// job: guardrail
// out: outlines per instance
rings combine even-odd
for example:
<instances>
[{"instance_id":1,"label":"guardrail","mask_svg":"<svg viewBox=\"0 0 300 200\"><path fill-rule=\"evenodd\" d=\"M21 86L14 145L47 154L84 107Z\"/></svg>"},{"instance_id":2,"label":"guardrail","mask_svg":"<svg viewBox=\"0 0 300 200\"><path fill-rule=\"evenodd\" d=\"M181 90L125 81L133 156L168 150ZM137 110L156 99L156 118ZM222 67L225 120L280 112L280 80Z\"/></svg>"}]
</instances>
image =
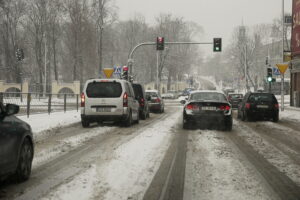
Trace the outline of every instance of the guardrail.
<instances>
[{"instance_id":1,"label":"guardrail","mask_svg":"<svg viewBox=\"0 0 300 200\"><path fill-rule=\"evenodd\" d=\"M55 94L47 93L49 94L33 93L14 93L8 92L10 93L4 92L6 93L0 93L0 102L13 104L19 105L20 109L19 114L26 114L29 118L30 114L41 113L46 113L50 114L52 112L62 111L66 112L68 110L79 110L79 94Z\"/></svg>"}]
</instances>

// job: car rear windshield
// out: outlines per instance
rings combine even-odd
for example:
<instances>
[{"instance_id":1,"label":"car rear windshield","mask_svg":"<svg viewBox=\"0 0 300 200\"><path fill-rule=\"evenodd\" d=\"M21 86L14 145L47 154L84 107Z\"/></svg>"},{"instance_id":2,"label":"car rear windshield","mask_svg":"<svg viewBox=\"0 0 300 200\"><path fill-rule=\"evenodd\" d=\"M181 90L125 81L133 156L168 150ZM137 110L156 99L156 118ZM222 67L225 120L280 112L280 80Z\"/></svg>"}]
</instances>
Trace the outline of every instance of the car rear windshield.
<instances>
[{"instance_id":1,"label":"car rear windshield","mask_svg":"<svg viewBox=\"0 0 300 200\"><path fill-rule=\"evenodd\" d=\"M274 95L270 94L251 94L248 99L248 102L252 103L257 102L275 102L273 103L277 102L276 97L275 99Z\"/></svg>"},{"instance_id":2,"label":"car rear windshield","mask_svg":"<svg viewBox=\"0 0 300 200\"><path fill-rule=\"evenodd\" d=\"M146 92L146 95L149 96L154 97L158 97L157 93L155 92Z\"/></svg>"},{"instance_id":3,"label":"car rear windshield","mask_svg":"<svg viewBox=\"0 0 300 200\"><path fill-rule=\"evenodd\" d=\"M243 98L243 95L241 94L230 94L229 97L233 99L236 99Z\"/></svg>"},{"instance_id":4,"label":"car rear windshield","mask_svg":"<svg viewBox=\"0 0 300 200\"><path fill-rule=\"evenodd\" d=\"M133 85L134 92L136 97L143 97L143 93L142 86L137 84L133 84L132 87Z\"/></svg>"},{"instance_id":5,"label":"car rear windshield","mask_svg":"<svg viewBox=\"0 0 300 200\"><path fill-rule=\"evenodd\" d=\"M118 82L92 82L88 84L86 91L87 96L90 98L116 98L121 96L122 92L122 88L120 83Z\"/></svg>"},{"instance_id":6,"label":"car rear windshield","mask_svg":"<svg viewBox=\"0 0 300 200\"><path fill-rule=\"evenodd\" d=\"M191 94L190 100L191 98L191 100L206 101L218 101L222 102L227 101L225 96L223 94L219 93L205 92L200 92L202 93L197 93Z\"/></svg>"}]
</instances>

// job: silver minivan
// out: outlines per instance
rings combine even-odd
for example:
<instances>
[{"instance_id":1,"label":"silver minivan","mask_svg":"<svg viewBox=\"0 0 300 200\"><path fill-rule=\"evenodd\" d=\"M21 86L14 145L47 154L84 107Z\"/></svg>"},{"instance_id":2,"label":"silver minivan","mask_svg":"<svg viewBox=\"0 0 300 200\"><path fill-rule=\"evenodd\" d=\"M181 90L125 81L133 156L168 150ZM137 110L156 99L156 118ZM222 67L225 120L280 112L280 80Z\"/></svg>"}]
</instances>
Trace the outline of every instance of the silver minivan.
<instances>
[{"instance_id":1,"label":"silver minivan","mask_svg":"<svg viewBox=\"0 0 300 200\"><path fill-rule=\"evenodd\" d=\"M124 126L130 127L133 122L139 122L139 103L135 96L131 83L125 80L117 79L91 79L86 82L81 95L81 121L83 127L88 127L91 122L96 122L100 123L104 121L122 122Z\"/></svg>"}]
</instances>

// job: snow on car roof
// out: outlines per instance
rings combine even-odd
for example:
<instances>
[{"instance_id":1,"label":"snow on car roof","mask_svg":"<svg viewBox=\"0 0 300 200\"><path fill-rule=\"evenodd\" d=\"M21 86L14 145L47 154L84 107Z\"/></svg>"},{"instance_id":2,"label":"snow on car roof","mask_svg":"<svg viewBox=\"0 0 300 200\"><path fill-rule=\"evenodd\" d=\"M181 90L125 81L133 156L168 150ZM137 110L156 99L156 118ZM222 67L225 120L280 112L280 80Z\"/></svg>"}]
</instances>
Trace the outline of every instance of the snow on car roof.
<instances>
[{"instance_id":1,"label":"snow on car roof","mask_svg":"<svg viewBox=\"0 0 300 200\"><path fill-rule=\"evenodd\" d=\"M224 94L224 92L219 90L194 90L196 91L191 91L190 94L199 93L217 93Z\"/></svg>"},{"instance_id":2,"label":"snow on car roof","mask_svg":"<svg viewBox=\"0 0 300 200\"><path fill-rule=\"evenodd\" d=\"M159 92L156 90L145 90L145 92Z\"/></svg>"}]
</instances>

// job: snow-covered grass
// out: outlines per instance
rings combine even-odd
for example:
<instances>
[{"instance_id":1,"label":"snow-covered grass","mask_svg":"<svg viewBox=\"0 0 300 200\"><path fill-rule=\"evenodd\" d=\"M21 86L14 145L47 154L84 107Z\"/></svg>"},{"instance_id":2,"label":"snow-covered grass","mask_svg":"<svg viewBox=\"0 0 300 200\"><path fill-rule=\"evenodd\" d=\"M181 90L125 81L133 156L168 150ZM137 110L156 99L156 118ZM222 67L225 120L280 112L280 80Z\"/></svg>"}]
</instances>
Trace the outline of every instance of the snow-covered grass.
<instances>
[{"instance_id":1,"label":"snow-covered grass","mask_svg":"<svg viewBox=\"0 0 300 200\"><path fill-rule=\"evenodd\" d=\"M286 107L286 108L282 113L281 110L279 114L280 118L280 119L284 119L292 121L299 122L300 124L300 109L295 108L291 107Z\"/></svg>"}]
</instances>

